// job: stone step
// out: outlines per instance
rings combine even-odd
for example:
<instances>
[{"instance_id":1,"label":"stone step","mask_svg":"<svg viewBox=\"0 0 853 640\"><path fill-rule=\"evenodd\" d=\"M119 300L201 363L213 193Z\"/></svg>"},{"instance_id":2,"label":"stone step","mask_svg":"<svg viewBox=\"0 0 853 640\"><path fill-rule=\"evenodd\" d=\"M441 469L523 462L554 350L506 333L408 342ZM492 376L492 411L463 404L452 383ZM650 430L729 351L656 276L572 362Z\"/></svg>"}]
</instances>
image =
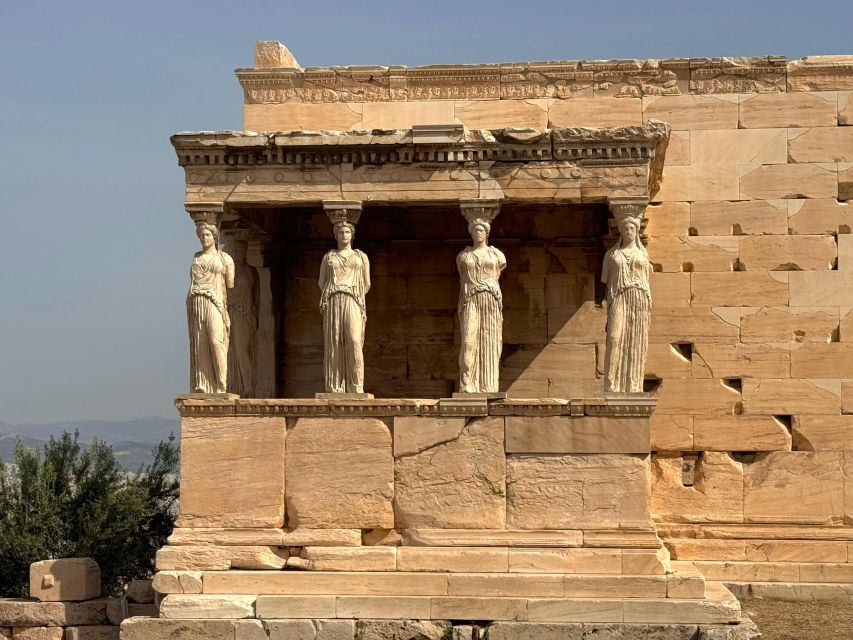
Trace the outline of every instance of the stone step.
<instances>
[{"instance_id":1,"label":"stone step","mask_svg":"<svg viewBox=\"0 0 853 640\"><path fill-rule=\"evenodd\" d=\"M568 548L451 547L324 547L304 547L298 559L290 558L288 566L320 571L392 571L470 573L573 573L662 575L668 570L669 556L665 548L656 549ZM215 565L211 570L220 569Z\"/></svg>"},{"instance_id":2,"label":"stone step","mask_svg":"<svg viewBox=\"0 0 853 640\"><path fill-rule=\"evenodd\" d=\"M843 540L793 540L771 539L735 539L673 538L665 541L675 559L697 561L799 562L804 563L846 563L849 557L853 557L849 550L853 543Z\"/></svg>"},{"instance_id":3,"label":"stone step","mask_svg":"<svg viewBox=\"0 0 853 640\"><path fill-rule=\"evenodd\" d=\"M673 538L706 540L802 540L807 541L828 540L853 542L853 527L816 526L793 524L703 524L657 523L657 529L660 536L668 540Z\"/></svg>"},{"instance_id":4,"label":"stone step","mask_svg":"<svg viewBox=\"0 0 853 640\"><path fill-rule=\"evenodd\" d=\"M438 596L479 596L485 594L505 597L588 598L614 597L625 598L666 598L669 576L657 575L530 573L526 574L496 573L363 572L282 571L278 572L224 571L203 573L202 594L284 595L365 595ZM680 574L672 574L672 579L682 581Z\"/></svg>"},{"instance_id":5,"label":"stone step","mask_svg":"<svg viewBox=\"0 0 853 640\"><path fill-rule=\"evenodd\" d=\"M672 562L671 567L672 573L667 575L667 598L674 598L699 599L706 597L706 582L704 577L692 562Z\"/></svg>"},{"instance_id":6,"label":"stone step","mask_svg":"<svg viewBox=\"0 0 853 640\"><path fill-rule=\"evenodd\" d=\"M626 622L655 624L678 623L732 623L740 620L740 607L733 595L720 584L709 585L707 599L651 598L583 598L484 596L408 596L296 595L252 596L228 594L210 595L168 595L161 604L161 619L172 620L226 620L253 618L268 620L293 619L397 619L566 622Z\"/></svg>"},{"instance_id":7,"label":"stone step","mask_svg":"<svg viewBox=\"0 0 853 640\"><path fill-rule=\"evenodd\" d=\"M669 553L665 547L624 549L607 547L595 548L564 547L524 548L488 546L484 547L447 546L443 547L348 546L306 546L294 551L297 555L290 556L287 549L268 546L206 545L165 546L157 552L156 560L158 571L221 571L231 569L278 570L286 568L320 571L391 571L468 573L499 572L522 573L577 573L663 575L669 568Z\"/></svg>"},{"instance_id":8,"label":"stone step","mask_svg":"<svg viewBox=\"0 0 853 640\"><path fill-rule=\"evenodd\" d=\"M786 562L737 562L715 561L695 561L693 563L708 581L741 582L836 583L853 583L853 563L808 563Z\"/></svg>"},{"instance_id":9,"label":"stone step","mask_svg":"<svg viewBox=\"0 0 853 640\"><path fill-rule=\"evenodd\" d=\"M466 529L441 529L412 528L401 531L403 546L449 546L482 547L490 546L505 547L573 547L648 548L655 549L660 548L662 542L653 529L558 530Z\"/></svg>"}]
</instances>

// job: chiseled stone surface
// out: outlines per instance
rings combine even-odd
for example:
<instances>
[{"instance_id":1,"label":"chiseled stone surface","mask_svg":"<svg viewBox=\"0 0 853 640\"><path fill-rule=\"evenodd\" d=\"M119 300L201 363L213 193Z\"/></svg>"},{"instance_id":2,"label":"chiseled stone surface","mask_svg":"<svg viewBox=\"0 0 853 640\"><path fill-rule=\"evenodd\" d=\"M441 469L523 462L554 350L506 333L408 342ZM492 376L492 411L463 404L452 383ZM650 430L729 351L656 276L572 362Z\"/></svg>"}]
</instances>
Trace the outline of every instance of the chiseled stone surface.
<instances>
[{"instance_id":1,"label":"chiseled stone surface","mask_svg":"<svg viewBox=\"0 0 853 640\"><path fill-rule=\"evenodd\" d=\"M281 529L226 529L195 527L193 528L175 528L168 539L168 545L187 545L196 546L205 545L226 546L235 545L242 546L289 545L283 539L283 533Z\"/></svg>"},{"instance_id":2,"label":"chiseled stone surface","mask_svg":"<svg viewBox=\"0 0 853 640\"><path fill-rule=\"evenodd\" d=\"M398 457L395 462L395 492L394 501L396 526L400 528L420 527L455 528L501 528L505 525L506 485L506 466L504 450L504 419L500 417L470 419L453 440L447 441L439 433L436 444L411 455Z\"/></svg>"},{"instance_id":3,"label":"chiseled stone surface","mask_svg":"<svg viewBox=\"0 0 853 640\"><path fill-rule=\"evenodd\" d=\"M111 625L97 625L93 626L78 626L68 627L65 629L64 640L119 640L119 627Z\"/></svg>"},{"instance_id":4,"label":"chiseled stone surface","mask_svg":"<svg viewBox=\"0 0 853 640\"><path fill-rule=\"evenodd\" d=\"M206 594L202 595L167 595L160 604L160 617L167 619L232 619L253 618L255 613L254 606L256 597L249 595L219 595Z\"/></svg>"},{"instance_id":5,"label":"chiseled stone surface","mask_svg":"<svg viewBox=\"0 0 853 640\"><path fill-rule=\"evenodd\" d=\"M181 497L179 525L183 527L279 527L284 523L284 484L285 422L284 418L242 417L231 417L227 422L214 419L186 417L181 420Z\"/></svg>"},{"instance_id":6,"label":"chiseled stone surface","mask_svg":"<svg viewBox=\"0 0 853 640\"><path fill-rule=\"evenodd\" d=\"M797 452L774 452L758 455L756 461L744 466L744 522L756 522L841 524L844 514L844 462L842 452Z\"/></svg>"},{"instance_id":7,"label":"chiseled stone surface","mask_svg":"<svg viewBox=\"0 0 853 640\"><path fill-rule=\"evenodd\" d=\"M321 418L299 418L287 431L286 476L287 480L286 497L289 524L295 528L394 528L394 515L391 501L394 491L394 464L391 435L387 426L381 420L364 418L325 420Z\"/></svg>"},{"instance_id":8,"label":"chiseled stone surface","mask_svg":"<svg viewBox=\"0 0 853 640\"><path fill-rule=\"evenodd\" d=\"M649 419L644 417L614 419L591 416L578 417L564 416L542 417L510 416L506 417L506 453L649 453Z\"/></svg>"},{"instance_id":9,"label":"chiseled stone surface","mask_svg":"<svg viewBox=\"0 0 853 640\"><path fill-rule=\"evenodd\" d=\"M305 547L300 554L301 558L306 559L310 570L325 571L396 571L396 547L390 546L349 547L338 548L318 546L318 547Z\"/></svg>"},{"instance_id":10,"label":"chiseled stone surface","mask_svg":"<svg viewBox=\"0 0 853 640\"><path fill-rule=\"evenodd\" d=\"M244 620L236 621L235 633L234 640L268 640L267 630L261 620Z\"/></svg>"},{"instance_id":11,"label":"chiseled stone surface","mask_svg":"<svg viewBox=\"0 0 853 640\"><path fill-rule=\"evenodd\" d=\"M78 601L94 599L99 597L101 592L101 573L98 565L92 558L63 558L65 559L45 560L30 564L29 576L30 596L41 601Z\"/></svg>"},{"instance_id":12,"label":"chiseled stone surface","mask_svg":"<svg viewBox=\"0 0 853 640\"><path fill-rule=\"evenodd\" d=\"M605 529L648 526L650 482L648 455L620 455L572 454L545 456L513 454L507 457L507 526L520 529L575 528Z\"/></svg>"},{"instance_id":13,"label":"chiseled stone surface","mask_svg":"<svg viewBox=\"0 0 853 640\"><path fill-rule=\"evenodd\" d=\"M337 596L335 606L336 615L341 617L358 619L421 620L429 619L431 614L430 597L404 596Z\"/></svg>"},{"instance_id":14,"label":"chiseled stone surface","mask_svg":"<svg viewBox=\"0 0 853 640\"><path fill-rule=\"evenodd\" d=\"M744 128L776 128L783 129L789 127L833 127L837 124L836 103L836 92L800 92L756 94L741 96L739 107L739 127Z\"/></svg>"},{"instance_id":15,"label":"chiseled stone surface","mask_svg":"<svg viewBox=\"0 0 853 640\"><path fill-rule=\"evenodd\" d=\"M695 640L759 640L762 636L761 632L752 620L744 618L736 625L700 625L699 630L699 634Z\"/></svg>"},{"instance_id":16,"label":"chiseled stone surface","mask_svg":"<svg viewBox=\"0 0 853 640\"><path fill-rule=\"evenodd\" d=\"M265 619L288 618L330 618L336 616L336 596L332 595L317 596L313 595L259 595L255 607L257 617Z\"/></svg>"},{"instance_id":17,"label":"chiseled stone surface","mask_svg":"<svg viewBox=\"0 0 853 640\"><path fill-rule=\"evenodd\" d=\"M362 534L360 529L315 529L303 528L283 532L281 536L281 546L358 546L362 544Z\"/></svg>"},{"instance_id":18,"label":"chiseled stone surface","mask_svg":"<svg viewBox=\"0 0 853 640\"><path fill-rule=\"evenodd\" d=\"M64 636L64 628L57 626L43 626L41 627L14 627L12 630L12 636L13 640L63 640Z\"/></svg>"},{"instance_id":19,"label":"chiseled stone surface","mask_svg":"<svg viewBox=\"0 0 853 640\"><path fill-rule=\"evenodd\" d=\"M683 457L656 455L652 462L652 511L656 518L665 522L743 522L743 498L744 470L742 464L733 460L727 453L706 451L695 467L693 486L685 486L682 479Z\"/></svg>"},{"instance_id":20,"label":"chiseled stone surface","mask_svg":"<svg viewBox=\"0 0 853 640\"><path fill-rule=\"evenodd\" d=\"M501 621L490 624L486 629L486 640L583 640L583 624L577 623L515 622Z\"/></svg>"},{"instance_id":21,"label":"chiseled stone surface","mask_svg":"<svg viewBox=\"0 0 853 640\"><path fill-rule=\"evenodd\" d=\"M443 547L400 547L397 551L397 570L406 571L492 572L506 572L508 568L508 549L496 547L469 547L465 548Z\"/></svg>"},{"instance_id":22,"label":"chiseled stone surface","mask_svg":"<svg viewBox=\"0 0 853 640\"><path fill-rule=\"evenodd\" d=\"M239 569L280 569L285 566L288 555L287 550L271 546L234 546L221 547L205 546L166 546L158 550L156 556L156 565L159 570L216 570Z\"/></svg>"},{"instance_id":23,"label":"chiseled stone surface","mask_svg":"<svg viewBox=\"0 0 853 640\"><path fill-rule=\"evenodd\" d=\"M202 593L202 580L203 572L199 571L184 571L162 570L156 573L152 582L153 589L156 593L163 594L197 594Z\"/></svg>"},{"instance_id":24,"label":"chiseled stone surface","mask_svg":"<svg viewBox=\"0 0 853 640\"><path fill-rule=\"evenodd\" d=\"M0 619L5 625L26 627L39 626L61 626L94 625L106 623L106 611L107 601L103 599L80 602L41 602L25 599L0 599Z\"/></svg>"},{"instance_id":25,"label":"chiseled stone surface","mask_svg":"<svg viewBox=\"0 0 853 640\"><path fill-rule=\"evenodd\" d=\"M237 620L171 620L159 618L130 618L121 623L121 640L220 640L224 638L234 638Z\"/></svg>"},{"instance_id":26,"label":"chiseled stone surface","mask_svg":"<svg viewBox=\"0 0 853 640\"><path fill-rule=\"evenodd\" d=\"M451 631L451 625L448 621L438 620L429 621L405 620L357 620L356 625L356 632L360 640L443 640Z\"/></svg>"},{"instance_id":27,"label":"chiseled stone surface","mask_svg":"<svg viewBox=\"0 0 853 640\"><path fill-rule=\"evenodd\" d=\"M526 547L530 548L547 547L580 547L583 543L583 533L579 530L505 530L497 529L491 530L459 529L408 529L403 532L403 545L421 546L502 547Z\"/></svg>"},{"instance_id":28,"label":"chiseled stone surface","mask_svg":"<svg viewBox=\"0 0 853 640\"><path fill-rule=\"evenodd\" d=\"M400 457L415 454L445 442L449 442L458 438L465 426L466 418L462 417L447 417L443 418L419 416L399 416L394 418L394 457Z\"/></svg>"},{"instance_id":29,"label":"chiseled stone surface","mask_svg":"<svg viewBox=\"0 0 853 640\"><path fill-rule=\"evenodd\" d=\"M131 580L125 587L125 594L130 602L141 604L149 604L154 602L155 596L151 579Z\"/></svg>"}]
</instances>

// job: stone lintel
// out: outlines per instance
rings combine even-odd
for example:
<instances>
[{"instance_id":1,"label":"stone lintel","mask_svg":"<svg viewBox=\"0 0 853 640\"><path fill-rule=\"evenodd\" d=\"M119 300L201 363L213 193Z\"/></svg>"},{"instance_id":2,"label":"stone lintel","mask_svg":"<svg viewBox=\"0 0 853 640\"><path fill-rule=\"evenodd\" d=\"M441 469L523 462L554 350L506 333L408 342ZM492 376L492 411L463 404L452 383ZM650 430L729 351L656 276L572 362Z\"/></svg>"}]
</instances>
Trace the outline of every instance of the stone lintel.
<instances>
[{"instance_id":1,"label":"stone lintel","mask_svg":"<svg viewBox=\"0 0 853 640\"><path fill-rule=\"evenodd\" d=\"M633 396L566 400L552 398L536 399L474 400L446 398L438 399L384 399L343 400L308 398L215 400L211 399L179 399L174 403L182 417L272 416L301 417L322 417L326 416L345 417L442 416L474 417L479 416L562 416L647 417L653 414L657 399L646 395Z\"/></svg>"}]
</instances>

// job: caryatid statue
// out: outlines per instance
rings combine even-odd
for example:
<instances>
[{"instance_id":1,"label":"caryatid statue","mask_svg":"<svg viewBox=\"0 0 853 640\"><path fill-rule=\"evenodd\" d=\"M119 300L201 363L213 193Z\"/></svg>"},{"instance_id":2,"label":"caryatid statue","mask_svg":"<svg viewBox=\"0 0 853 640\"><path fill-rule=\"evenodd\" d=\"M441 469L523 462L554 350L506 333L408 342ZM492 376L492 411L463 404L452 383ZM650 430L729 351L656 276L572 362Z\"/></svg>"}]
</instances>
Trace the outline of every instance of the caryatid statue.
<instances>
[{"instance_id":1,"label":"caryatid statue","mask_svg":"<svg viewBox=\"0 0 853 640\"><path fill-rule=\"evenodd\" d=\"M242 234L246 231L234 230L226 233L225 245L234 262L234 286L228 294L227 308L231 324L229 341L227 387L228 391L249 398L256 397L256 339L259 321L258 309L259 297L259 278L256 269L247 263L248 243Z\"/></svg>"},{"instance_id":2,"label":"caryatid statue","mask_svg":"<svg viewBox=\"0 0 853 640\"><path fill-rule=\"evenodd\" d=\"M502 293L499 284L499 278L506 265L506 259L502 251L487 244L492 222L499 210L499 200L470 200L460 202L462 213L467 221L472 243L457 255L456 263L460 279L460 289L458 301L458 313L460 322L461 344L459 359L460 378L459 387L461 393L497 393L499 388L499 370L503 339Z\"/></svg>"},{"instance_id":3,"label":"caryatid statue","mask_svg":"<svg viewBox=\"0 0 853 640\"><path fill-rule=\"evenodd\" d=\"M352 247L355 226L361 216L361 203L348 201L323 201L324 208L333 225L337 248L328 252L322 259L318 284L321 291L319 307L322 317L324 341L324 370L325 392L330 393L364 393L364 370L363 349L366 325L366 296L371 286L369 260L363 252Z\"/></svg>"},{"instance_id":4,"label":"caryatid statue","mask_svg":"<svg viewBox=\"0 0 853 640\"><path fill-rule=\"evenodd\" d=\"M196 232L201 243L201 251L195 253L190 270L190 287L187 297L187 306L190 353L190 390L194 393L225 393L227 384L227 369L230 321L227 306L227 290L234 285L234 263L231 257L219 248L219 226L213 222L196 220Z\"/></svg>"},{"instance_id":5,"label":"caryatid statue","mask_svg":"<svg viewBox=\"0 0 853 640\"><path fill-rule=\"evenodd\" d=\"M643 391L644 370L647 352L652 301L649 281L652 270L647 251L640 239L641 224L648 201L644 198L610 198L609 204L619 229L619 237L616 243L605 253L601 279L606 287L607 313L605 367L605 391L617 393L638 393Z\"/></svg>"}]
</instances>

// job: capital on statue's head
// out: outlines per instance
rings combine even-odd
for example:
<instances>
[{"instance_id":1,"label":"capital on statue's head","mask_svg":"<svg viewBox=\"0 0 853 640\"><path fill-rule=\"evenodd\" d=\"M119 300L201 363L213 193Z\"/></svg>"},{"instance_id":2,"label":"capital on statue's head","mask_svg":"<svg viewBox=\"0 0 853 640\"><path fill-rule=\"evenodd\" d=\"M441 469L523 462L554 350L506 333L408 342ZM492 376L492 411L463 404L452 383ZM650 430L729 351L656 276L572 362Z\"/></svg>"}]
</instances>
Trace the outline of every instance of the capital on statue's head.
<instances>
[{"instance_id":1,"label":"capital on statue's head","mask_svg":"<svg viewBox=\"0 0 853 640\"><path fill-rule=\"evenodd\" d=\"M353 226L358 223L362 212L362 204L360 201L338 200L323 200L323 207L331 223L335 225L342 223L346 223Z\"/></svg>"}]
</instances>

